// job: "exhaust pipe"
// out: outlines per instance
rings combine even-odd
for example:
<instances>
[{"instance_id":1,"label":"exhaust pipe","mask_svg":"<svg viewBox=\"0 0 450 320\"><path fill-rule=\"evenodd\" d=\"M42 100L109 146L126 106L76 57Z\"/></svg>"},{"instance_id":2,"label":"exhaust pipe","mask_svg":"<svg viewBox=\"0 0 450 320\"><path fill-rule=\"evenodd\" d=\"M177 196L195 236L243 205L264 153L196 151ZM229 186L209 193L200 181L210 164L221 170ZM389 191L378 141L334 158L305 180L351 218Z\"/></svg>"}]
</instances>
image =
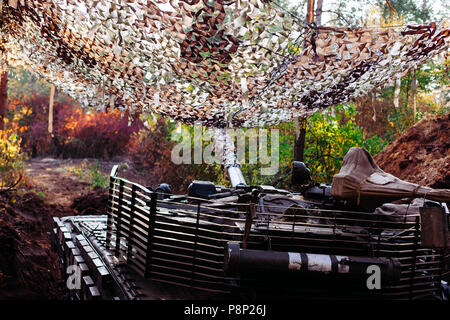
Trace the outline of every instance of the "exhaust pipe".
<instances>
[{"instance_id":1,"label":"exhaust pipe","mask_svg":"<svg viewBox=\"0 0 450 320\"><path fill-rule=\"evenodd\" d=\"M235 242L228 242L226 247L224 269L226 275L231 276L254 276L258 274L266 275L271 274L272 276L290 273L307 273L311 272L316 273L340 275L346 275L352 277L367 277L367 269L371 266L376 266L380 268L382 282L387 283L391 283L400 279L401 270L401 266L397 259L389 258L361 257L291 252L269 251L261 250L241 249L239 243Z\"/></svg>"}]
</instances>

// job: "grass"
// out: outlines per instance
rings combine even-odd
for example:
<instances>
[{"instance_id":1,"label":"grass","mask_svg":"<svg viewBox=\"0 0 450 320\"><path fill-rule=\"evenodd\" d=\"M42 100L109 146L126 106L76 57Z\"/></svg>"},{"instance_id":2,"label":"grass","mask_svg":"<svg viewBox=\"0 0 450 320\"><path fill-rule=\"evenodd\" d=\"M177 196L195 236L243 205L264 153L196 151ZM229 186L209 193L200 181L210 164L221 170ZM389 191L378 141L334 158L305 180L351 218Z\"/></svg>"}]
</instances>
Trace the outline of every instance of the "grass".
<instances>
[{"instance_id":1,"label":"grass","mask_svg":"<svg viewBox=\"0 0 450 320\"><path fill-rule=\"evenodd\" d=\"M41 191L35 193L43 200L45 199L45 194Z\"/></svg>"},{"instance_id":2,"label":"grass","mask_svg":"<svg viewBox=\"0 0 450 320\"><path fill-rule=\"evenodd\" d=\"M88 160L85 160L78 166L68 168L69 172L74 174L83 180L88 180L90 185L89 185L91 189L98 187L105 189L109 186L109 181L108 176L102 173L102 168L99 162L97 161L94 163L88 164Z\"/></svg>"},{"instance_id":3,"label":"grass","mask_svg":"<svg viewBox=\"0 0 450 320\"><path fill-rule=\"evenodd\" d=\"M89 168L90 186L91 189L96 187L100 187L104 189L108 188L108 181L109 183L108 177L101 172L101 166L97 161L95 165L91 164Z\"/></svg>"}]
</instances>

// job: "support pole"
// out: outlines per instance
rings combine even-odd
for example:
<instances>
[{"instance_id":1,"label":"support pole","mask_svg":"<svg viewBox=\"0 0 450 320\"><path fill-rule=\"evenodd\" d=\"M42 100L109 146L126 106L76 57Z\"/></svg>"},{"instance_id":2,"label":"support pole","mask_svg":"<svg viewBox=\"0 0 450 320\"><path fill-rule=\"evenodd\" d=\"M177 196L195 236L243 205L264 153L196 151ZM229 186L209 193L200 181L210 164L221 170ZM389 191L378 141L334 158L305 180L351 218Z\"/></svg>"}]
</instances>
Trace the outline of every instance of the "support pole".
<instances>
[{"instance_id":1,"label":"support pole","mask_svg":"<svg viewBox=\"0 0 450 320\"><path fill-rule=\"evenodd\" d=\"M294 152L293 161L304 161L304 153L306 133L307 121L307 117L300 117L297 119L295 119L296 130L295 135L294 148ZM314 22L314 4L315 0L308 0L307 5L307 14L306 19L308 23Z\"/></svg>"},{"instance_id":2,"label":"support pole","mask_svg":"<svg viewBox=\"0 0 450 320\"><path fill-rule=\"evenodd\" d=\"M53 138L53 107L54 103L55 87L56 86L52 85L50 95L49 107L48 122L48 131L52 136Z\"/></svg>"},{"instance_id":3,"label":"support pole","mask_svg":"<svg viewBox=\"0 0 450 320\"><path fill-rule=\"evenodd\" d=\"M1 74L0 87L0 130L4 130L4 119L6 116L6 112L8 104L8 70L3 70Z\"/></svg>"},{"instance_id":4,"label":"support pole","mask_svg":"<svg viewBox=\"0 0 450 320\"><path fill-rule=\"evenodd\" d=\"M416 73L416 69L413 70L411 86L411 91L413 102L413 125L416 121L417 107L417 91L418 87Z\"/></svg>"}]
</instances>

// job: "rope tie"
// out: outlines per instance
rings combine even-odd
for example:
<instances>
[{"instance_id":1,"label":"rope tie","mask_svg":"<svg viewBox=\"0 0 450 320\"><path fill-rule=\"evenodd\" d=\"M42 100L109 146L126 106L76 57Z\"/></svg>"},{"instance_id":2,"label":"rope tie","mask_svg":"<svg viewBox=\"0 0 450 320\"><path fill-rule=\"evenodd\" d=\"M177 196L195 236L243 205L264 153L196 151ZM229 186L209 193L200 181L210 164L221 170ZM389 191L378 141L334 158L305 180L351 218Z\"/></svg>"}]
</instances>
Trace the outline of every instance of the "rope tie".
<instances>
[{"instance_id":1,"label":"rope tie","mask_svg":"<svg viewBox=\"0 0 450 320\"><path fill-rule=\"evenodd\" d=\"M364 179L359 183L359 184L356 191L357 191L357 204L359 207L360 202L361 188L363 184L367 182L368 177Z\"/></svg>"}]
</instances>

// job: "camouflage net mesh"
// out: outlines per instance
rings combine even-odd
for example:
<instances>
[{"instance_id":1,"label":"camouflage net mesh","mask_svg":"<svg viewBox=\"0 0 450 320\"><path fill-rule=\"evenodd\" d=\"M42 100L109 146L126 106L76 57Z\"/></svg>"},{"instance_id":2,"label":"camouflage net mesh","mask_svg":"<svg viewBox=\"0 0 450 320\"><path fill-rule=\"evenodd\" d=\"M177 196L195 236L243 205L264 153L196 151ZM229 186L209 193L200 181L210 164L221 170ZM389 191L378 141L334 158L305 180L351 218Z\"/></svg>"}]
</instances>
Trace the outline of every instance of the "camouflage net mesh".
<instances>
[{"instance_id":1,"label":"camouflage net mesh","mask_svg":"<svg viewBox=\"0 0 450 320\"><path fill-rule=\"evenodd\" d=\"M151 1L143 0L3 0L1 7L1 42L2 62L11 65L23 64L33 69L61 90L78 100L82 105L102 109L119 108L133 112L153 112L191 124L195 123L219 128L228 126L249 127L274 124L310 114L322 108L347 101L399 77L410 68L415 68L433 55L448 49L447 37L450 33L447 22L392 28L360 28L356 29L321 27L306 23L266 1L252 0L155 0Z\"/></svg>"}]
</instances>

